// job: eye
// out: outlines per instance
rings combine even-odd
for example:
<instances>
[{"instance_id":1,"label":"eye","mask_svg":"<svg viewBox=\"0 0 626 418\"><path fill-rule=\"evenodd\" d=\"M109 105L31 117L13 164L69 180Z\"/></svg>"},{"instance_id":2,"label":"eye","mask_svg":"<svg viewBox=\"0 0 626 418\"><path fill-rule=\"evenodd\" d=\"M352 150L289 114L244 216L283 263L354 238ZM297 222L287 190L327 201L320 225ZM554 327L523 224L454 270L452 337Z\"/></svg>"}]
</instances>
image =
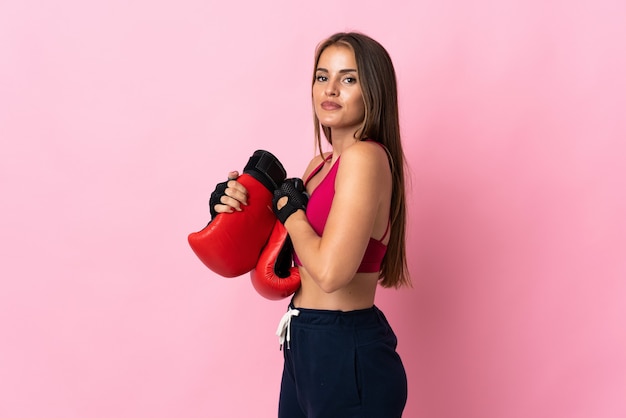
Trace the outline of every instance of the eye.
<instances>
[{"instance_id":1,"label":"eye","mask_svg":"<svg viewBox=\"0 0 626 418\"><path fill-rule=\"evenodd\" d=\"M328 80L328 78L327 76L322 74L318 74L315 79L316 79L317 82L324 82Z\"/></svg>"},{"instance_id":2,"label":"eye","mask_svg":"<svg viewBox=\"0 0 626 418\"><path fill-rule=\"evenodd\" d=\"M345 83L349 84L353 84L357 83L357 79L356 78L351 76L348 76L343 79Z\"/></svg>"}]
</instances>

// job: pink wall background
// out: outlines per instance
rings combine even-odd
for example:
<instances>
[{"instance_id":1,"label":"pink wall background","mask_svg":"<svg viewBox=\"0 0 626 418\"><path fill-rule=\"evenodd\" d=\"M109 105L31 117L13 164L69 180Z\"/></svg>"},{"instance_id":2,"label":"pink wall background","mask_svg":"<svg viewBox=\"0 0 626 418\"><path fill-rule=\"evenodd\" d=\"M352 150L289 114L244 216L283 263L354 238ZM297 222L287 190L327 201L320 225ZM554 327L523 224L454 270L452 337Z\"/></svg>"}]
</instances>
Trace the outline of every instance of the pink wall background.
<instances>
[{"instance_id":1,"label":"pink wall background","mask_svg":"<svg viewBox=\"0 0 626 418\"><path fill-rule=\"evenodd\" d=\"M282 365L274 330L287 302L267 302L254 292L247 276L235 279L217 278L197 260L185 242L187 233L203 228L208 216L207 201L214 184L233 168L241 168L254 149L269 148L283 161L290 175L300 175L313 152L308 83L314 46L322 38L340 29L362 30L384 43L394 59L400 83L402 125L413 184L410 199L409 251L413 290L381 291L378 301L397 331L411 386L405 417L526 418L530 417L609 418L626 416L626 167L626 28L626 4L622 1L388 1L302 2L275 1L239 3L192 0L76 1L6 0L0 3L0 188L2 203L0 250L0 417L70 418L274 417Z\"/></svg>"}]
</instances>

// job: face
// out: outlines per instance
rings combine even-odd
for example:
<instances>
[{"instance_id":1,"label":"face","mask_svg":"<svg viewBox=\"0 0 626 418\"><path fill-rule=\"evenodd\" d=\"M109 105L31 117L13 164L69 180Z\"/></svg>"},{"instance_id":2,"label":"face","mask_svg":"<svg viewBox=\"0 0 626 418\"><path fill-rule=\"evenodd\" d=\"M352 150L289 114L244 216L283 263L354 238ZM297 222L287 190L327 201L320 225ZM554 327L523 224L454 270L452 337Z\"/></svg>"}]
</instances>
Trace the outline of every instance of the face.
<instances>
[{"instance_id":1,"label":"face","mask_svg":"<svg viewBox=\"0 0 626 418\"><path fill-rule=\"evenodd\" d=\"M362 124L365 114L365 109L354 52L348 46L340 45L331 45L324 50L320 56L316 70L312 91L314 110L321 124L332 129L334 138L343 133L353 136Z\"/></svg>"}]
</instances>

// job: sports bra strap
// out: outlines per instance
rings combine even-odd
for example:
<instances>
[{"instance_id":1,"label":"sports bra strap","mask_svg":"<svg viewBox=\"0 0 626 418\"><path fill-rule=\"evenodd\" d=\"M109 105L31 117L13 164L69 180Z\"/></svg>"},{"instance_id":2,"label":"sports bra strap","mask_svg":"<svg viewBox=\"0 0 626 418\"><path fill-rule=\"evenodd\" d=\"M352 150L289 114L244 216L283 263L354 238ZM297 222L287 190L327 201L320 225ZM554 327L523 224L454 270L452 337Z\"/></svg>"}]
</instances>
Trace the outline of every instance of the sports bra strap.
<instances>
[{"instance_id":1,"label":"sports bra strap","mask_svg":"<svg viewBox=\"0 0 626 418\"><path fill-rule=\"evenodd\" d=\"M304 186L306 187L306 186L311 179L313 177L320 172L324 165L326 163L332 158L332 154L330 154L328 159L323 157L323 161L311 172L304 182Z\"/></svg>"},{"instance_id":2,"label":"sports bra strap","mask_svg":"<svg viewBox=\"0 0 626 418\"><path fill-rule=\"evenodd\" d=\"M383 235L378 241L381 243L383 242L390 230L391 222L389 219L387 226L387 227Z\"/></svg>"}]
</instances>

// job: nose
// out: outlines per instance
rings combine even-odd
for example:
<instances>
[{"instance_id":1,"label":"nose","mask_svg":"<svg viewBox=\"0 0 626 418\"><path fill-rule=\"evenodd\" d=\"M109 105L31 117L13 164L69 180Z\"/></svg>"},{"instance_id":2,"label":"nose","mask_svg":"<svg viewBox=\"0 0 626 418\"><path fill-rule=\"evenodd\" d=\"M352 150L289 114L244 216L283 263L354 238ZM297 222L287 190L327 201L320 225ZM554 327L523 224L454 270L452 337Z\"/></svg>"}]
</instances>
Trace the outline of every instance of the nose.
<instances>
[{"instance_id":1,"label":"nose","mask_svg":"<svg viewBox=\"0 0 626 418\"><path fill-rule=\"evenodd\" d=\"M333 97L337 96L339 91L336 84L333 80L329 80L326 85L325 94L329 97Z\"/></svg>"}]
</instances>

